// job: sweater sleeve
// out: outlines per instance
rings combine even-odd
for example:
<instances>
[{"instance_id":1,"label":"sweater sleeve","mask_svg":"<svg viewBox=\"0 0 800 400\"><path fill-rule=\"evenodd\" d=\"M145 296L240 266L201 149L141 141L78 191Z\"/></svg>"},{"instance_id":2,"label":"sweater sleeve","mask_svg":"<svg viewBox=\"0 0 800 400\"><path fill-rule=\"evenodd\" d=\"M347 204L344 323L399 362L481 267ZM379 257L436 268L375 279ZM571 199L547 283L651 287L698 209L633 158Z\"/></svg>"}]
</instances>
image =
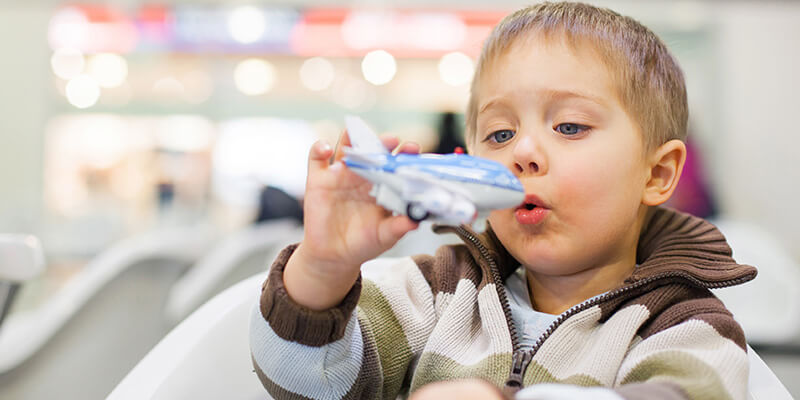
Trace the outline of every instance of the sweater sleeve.
<instances>
[{"instance_id":1,"label":"sweater sleeve","mask_svg":"<svg viewBox=\"0 0 800 400\"><path fill-rule=\"evenodd\" d=\"M431 290L415 263L410 258L373 260L363 265L361 276L341 304L328 310L320 311L309 310L292 301L286 292L282 277L284 267L296 246L288 246L277 258L263 287L259 308L255 308L251 319L250 338L251 353L255 371L270 394L277 399L329 398L394 398L401 392L409 368L420 353L435 322L435 315Z\"/></svg>"},{"instance_id":2,"label":"sweater sleeve","mask_svg":"<svg viewBox=\"0 0 800 400\"><path fill-rule=\"evenodd\" d=\"M749 366L744 337L740 327L728 312L710 312L695 315L655 334L635 344L624 359L617 376L616 391L624 399L707 399L746 399Z\"/></svg>"}]
</instances>

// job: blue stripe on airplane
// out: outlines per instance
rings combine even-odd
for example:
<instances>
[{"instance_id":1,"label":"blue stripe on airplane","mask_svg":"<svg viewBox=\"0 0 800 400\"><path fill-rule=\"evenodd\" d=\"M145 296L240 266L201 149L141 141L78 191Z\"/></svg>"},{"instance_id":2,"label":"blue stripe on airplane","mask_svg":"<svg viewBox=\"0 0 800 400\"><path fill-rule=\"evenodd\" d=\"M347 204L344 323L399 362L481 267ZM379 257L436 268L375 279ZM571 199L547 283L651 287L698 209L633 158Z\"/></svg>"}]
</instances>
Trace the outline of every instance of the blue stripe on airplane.
<instances>
[{"instance_id":1,"label":"blue stripe on airplane","mask_svg":"<svg viewBox=\"0 0 800 400\"><path fill-rule=\"evenodd\" d=\"M503 165L494 161L463 154L424 154L420 155L407 154L387 155L386 163L379 166L373 166L356 162L351 159L344 160L349 167L366 169L379 168L388 172L394 172L399 168L415 169L438 178L466 182L474 182L523 192L524 191L518 179Z\"/></svg>"}]
</instances>

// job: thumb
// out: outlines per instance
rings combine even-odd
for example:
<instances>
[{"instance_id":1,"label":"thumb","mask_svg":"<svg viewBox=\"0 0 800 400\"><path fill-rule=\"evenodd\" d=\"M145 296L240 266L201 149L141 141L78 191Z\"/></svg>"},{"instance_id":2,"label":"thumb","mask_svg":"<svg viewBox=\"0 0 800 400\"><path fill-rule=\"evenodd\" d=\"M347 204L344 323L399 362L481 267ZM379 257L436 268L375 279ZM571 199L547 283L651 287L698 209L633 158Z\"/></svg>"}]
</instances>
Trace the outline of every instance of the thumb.
<instances>
[{"instance_id":1,"label":"thumb","mask_svg":"<svg viewBox=\"0 0 800 400\"><path fill-rule=\"evenodd\" d=\"M308 159L308 171L309 175L319 170L327 168L328 164L333 152L333 150L329 143L323 139L320 139L311 146Z\"/></svg>"},{"instance_id":2,"label":"thumb","mask_svg":"<svg viewBox=\"0 0 800 400\"><path fill-rule=\"evenodd\" d=\"M378 232L379 240L382 246L387 249L391 247L407 233L418 228L419 224L420 223L414 222L404 215L398 215L385 218L378 227Z\"/></svg>"}]
</instances>

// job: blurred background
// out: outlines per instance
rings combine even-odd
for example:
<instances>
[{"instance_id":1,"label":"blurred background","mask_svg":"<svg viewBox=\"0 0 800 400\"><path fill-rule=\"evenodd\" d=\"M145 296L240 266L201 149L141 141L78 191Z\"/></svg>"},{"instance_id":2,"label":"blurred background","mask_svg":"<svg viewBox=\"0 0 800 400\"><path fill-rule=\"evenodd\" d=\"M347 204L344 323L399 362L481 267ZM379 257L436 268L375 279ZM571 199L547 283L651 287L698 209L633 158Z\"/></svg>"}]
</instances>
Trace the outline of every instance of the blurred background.
<instances>
[{"instance_id":1,"label":"blurred background","mask_svg":"<svg viewBox=\"0 0 800 400\"><path fill-rule=\"evenodd\" d=\"M225 270L206 279L203 292L175 307L175 289L212 250L258 223L275 219L299 221L308 147L320 137L335 143L347 113L360 115L379 131L421 143L423 151L450 152L459 143L473 66L484 38L504 15L530 2L514 1L315 1L309 0L212 2L199 0L67 2L50 0L0 3L0 233L28 233L40 238L48 267L44 273L22 284L0 334L0 357L17 342L7 338L26 316L64 302L75 304L30 353L0 364L0 398L103 398L160 338L201 302L235 281L265 269L272 251L260 245L242 251ZM779 253L784 270L777 269L763 291L735 297L751 306L736 315L756 315L789 308L787 324L752 323L766 361L796 396L800 395L800 353L795 329L800 308L793 306L799 290L800 226L797 151L800 139L794 119L800 109L800 23L800 1L621 1L591 1L635 18L657 32L678 59L687 79L690 108L690 156L682 186L671 205L682 209L757 236L766 247L733 250L759 257ZM134 249L113 268L100 266L119 248ZM101 277L77 290L70 287L93 273ZM786 286L784 292L768 290L772 283ZM764 273L773 261L755 263Z\"/></svg>"}]
</instances>

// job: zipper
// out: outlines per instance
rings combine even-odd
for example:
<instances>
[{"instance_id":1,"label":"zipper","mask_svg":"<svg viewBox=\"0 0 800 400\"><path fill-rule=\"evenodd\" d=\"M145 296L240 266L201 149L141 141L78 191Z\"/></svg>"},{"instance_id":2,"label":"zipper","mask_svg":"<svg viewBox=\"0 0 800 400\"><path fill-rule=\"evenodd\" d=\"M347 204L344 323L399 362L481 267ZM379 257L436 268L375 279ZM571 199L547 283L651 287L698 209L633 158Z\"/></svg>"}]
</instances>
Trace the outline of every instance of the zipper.
<instances>
[{"instance_id":1,"label":"zipper","mask_svg":"<svg viewBox=\"0 0 800 400\"><path fill-rule=\"evenodd\" d=\"M752 278L742 277L719 282L704 282L681 271L674 271L662 273L633 283L572 307L558 317L539 338L531 349L523 351L519 349L519 342L518 333L513 323L508 298L495 261L490 255L488 249L472 234L461 227L456 227L456 231L476 247L485 261L489 264L492 276L511 336L512 346L512 367L505 385L504 392L508 391L515 392L522 388L525 371L536 353L541 347L549 336L564 322L570 317L593 306L620 296L630 291L663 279L674 278L681 278L697 286L710 289L730 286L746 282Z\"/></svg>"},{"instance_id":2,"label":"zipper","mask_svg":"<svg viewBox=\"0 0 800 400\"><path fill-rule=\"evenodd\" d=\"M601 296L579 304L562 313L548 328L539 338L530 350L522 351L522 355L518 357L512 357L512 367L512 371L506 383L506 386L521 388L525 370L535 354L541 347L549 336L553 334L558 327L570 317L602 302L608 301L621 296L630 291L655 282L661 280L671 278L680 278L690 282L694 285L711 289L725 287L745 282L749 280L747 276L720 282L703 282L685 273L678 271L673 271L652 276L629 285L607 293ZM519 368L522 372L516 372ZM675 283L686 284L682 282ZM517 356L516 350L514 356Z\"/></svg>"},{"instance_id":3,"label":"zipper","mask_svg":"<svg viewBox=\"0 0 800 400\"><path fill-rule=\"evenodd\" d=\"M512 348L512 352L516 354L519 349L519 343L518 333L512 321L511 312L507 294L498 270L495 260L491 257L487 248L471 233L459 226L454 229L477 248L485 261L489 264L492 277L509 330L511 336Z\"/></svg>"},{"instance_id":4,"label":"zipper","mask_svg":"<svg viewBox=\"0 0 800 400\"><path fill-rule=\"evenodd\" d=\"M508 378L505 383L505 387L515 392L522 388L525 370L532 359L534 353L530 351L515 351L512 356L512 367Z\"/></svg>"}]
</instances>

